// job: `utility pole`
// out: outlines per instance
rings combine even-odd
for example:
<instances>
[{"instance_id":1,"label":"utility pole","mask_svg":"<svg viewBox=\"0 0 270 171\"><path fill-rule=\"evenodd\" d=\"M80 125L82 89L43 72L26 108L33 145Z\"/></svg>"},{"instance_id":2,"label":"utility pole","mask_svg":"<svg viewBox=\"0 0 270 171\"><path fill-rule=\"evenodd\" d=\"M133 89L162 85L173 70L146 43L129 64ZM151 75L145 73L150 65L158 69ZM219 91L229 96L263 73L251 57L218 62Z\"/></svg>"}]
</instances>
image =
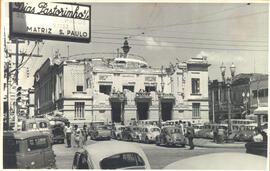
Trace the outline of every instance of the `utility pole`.
<instances>
[{"instance_id":1,"label":"utility pole","mask_svg":"<svg viewBox=\"0 0 270 171\"><path fill-rule=\"evenodd\" d=\"M9 114L9 67L10 63L8 60L7 65L7 76L6 74L7 78L7 84L6 82L7 88L7 119L6 122L7 120L6 125L6 130L9 130L9 117L10 119Z\"/></svg>"},{"instance_id":2,"label":"utility pole","mask_svg":"<svg viewBox=\"0 0 270 171\"><path fill-rule=\"evenodd\" d=\"M18 39L15 40L16 46L16 59L15 78L16 88L17 90L18 82L18 64L19 52L18 54L19 48L19 43ZM19 113L18 107L18 103L16 99L16 101L15 114L14 118L15 120L14 130L17 131L18 117L18 111Z\"/></svg>"},{"instance_id":3,"label":"utility pole","mask_svg":"<svg viewBox=\"0 0 270 171\"><path fill-rule=\"evenodd\" d=\"M215 123L215 103L214 94L214 90L212 86L212 109L213 119L213 123Z\"/></svg>"},{"instance_id":4,"label":"utility pole","mask_svg":"<svg viewBox=\"0 0 270 171\"><path fill-rule=\"evenodd\" d=\"M22 55L26 55L24 54L19 54L19 43L25 43L25 41L23 40L18 40L18 38L11 40L13 41L11 42L16 44L16 50L15 54L11 53L10 54L10 55L14 55L16 56L15 67L15 79L16 89L18 86L18 82L19 70L18 72L19 68L18 69L19 65L19 56ZM14 117L15 121L15 125L14 129L15 131L17 130L18 118L18 111L19 113L18 107L18 103L16 100L15 109L15 115ZM33 55L31 53L29 56L30 58L30 55L33 56L38 57L42 57L42 55L36 54L38 55Z\"/></svg>"}]
</instances>

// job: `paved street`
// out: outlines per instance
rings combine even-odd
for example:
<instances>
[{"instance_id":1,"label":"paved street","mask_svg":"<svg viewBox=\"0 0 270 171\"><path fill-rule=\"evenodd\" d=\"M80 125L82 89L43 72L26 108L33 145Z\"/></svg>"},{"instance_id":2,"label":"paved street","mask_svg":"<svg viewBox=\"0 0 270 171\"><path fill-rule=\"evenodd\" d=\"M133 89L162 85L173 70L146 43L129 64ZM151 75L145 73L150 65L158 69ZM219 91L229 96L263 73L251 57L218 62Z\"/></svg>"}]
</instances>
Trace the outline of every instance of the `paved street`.
<instances>
[{"instance_id":1,"label":"paved street","mask_svg":"<svg viewBox=\"0 0 270 171\"><path fill-rule=\"evenodd\" d=\"M194 149L196 150L189 150L188 147L183 148L179 147L165 147L157 146L154 144L144 144L132 142L129 142L138 145L143 149L147 156L149 160L152 169L161 169L169 164L178 160L179 160L190 157L209 153L226 152L238 152L245 153L245 149L243 148L206 148L198 147ZM62 169L71 169L72 165L73 158L74 152L78 149L76 148L67 148L66 149L65 144L55 144L53 147L54 151L56 155L57 168ZM88 140L88 144L96 143L99 141L96 141ZM117 141L115 140L110 140L113 141Z\"/></svg>"}]
</instances>

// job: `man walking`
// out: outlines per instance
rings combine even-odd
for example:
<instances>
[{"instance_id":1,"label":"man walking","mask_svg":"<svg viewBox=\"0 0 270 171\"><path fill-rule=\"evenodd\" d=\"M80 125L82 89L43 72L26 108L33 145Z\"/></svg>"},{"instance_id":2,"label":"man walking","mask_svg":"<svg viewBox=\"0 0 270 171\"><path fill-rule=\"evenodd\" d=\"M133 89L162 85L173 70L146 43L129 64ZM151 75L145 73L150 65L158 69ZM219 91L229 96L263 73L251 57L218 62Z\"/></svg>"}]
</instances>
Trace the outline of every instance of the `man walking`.
<instances>
[{"instance_id":1,"label":"man walking","mask_svg":"<svg viewBox=\"0 0 270 171\"><path fill-rule=\"evenodd\" d=\"M188 138L190 149L191 150L195 149L194 148L193 140L194 136L195 132L194 134L194 129L191 124L192 123L188 122L187 135L186 135Z\"/></svg>"},{"instance_id":2,"label":"man walking","mask_svg":"<svg viewBox=\"0 0 270 171\"><path fill-rule=\"evenodd\" d=\"M70 148L71 146L71 141L72 127L71 128L70 123L69 121L65 127L65 133L67 145L67 148Z\"/></svg>"},{"instance_id":3,"label":"man walking","mask_svg":"<svg viewBox=\"0 0 270 171\"><path fill-rule=\"evenodd\" d=\"M87 125L84 125L82 131L81 132L83 137L82 138L82 144L85 145L86 145L86 143L88 135Z\"/></svg>"}]
</instances>

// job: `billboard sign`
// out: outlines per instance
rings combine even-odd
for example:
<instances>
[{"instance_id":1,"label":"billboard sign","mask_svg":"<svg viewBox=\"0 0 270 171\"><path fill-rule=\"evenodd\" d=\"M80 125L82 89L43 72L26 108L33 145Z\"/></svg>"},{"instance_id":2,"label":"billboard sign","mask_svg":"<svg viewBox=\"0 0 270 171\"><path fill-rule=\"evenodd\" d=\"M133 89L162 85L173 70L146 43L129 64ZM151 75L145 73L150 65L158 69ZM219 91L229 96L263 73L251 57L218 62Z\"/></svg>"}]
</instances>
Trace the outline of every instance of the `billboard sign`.
<instances>
[{"instance_id":1,"label":"billboard sign","mask_svg":"<svg viewBox=\"0 0 270 171\"><path fill-rule=\"evenodd\" d=\"M91 6L89 5L74 4L64 3L42 2L12 2L9 4L10 16L10 38L35 39L60 40L65 41L80 42L89 43L91 36Z\"/></svg>"}]
</instances>

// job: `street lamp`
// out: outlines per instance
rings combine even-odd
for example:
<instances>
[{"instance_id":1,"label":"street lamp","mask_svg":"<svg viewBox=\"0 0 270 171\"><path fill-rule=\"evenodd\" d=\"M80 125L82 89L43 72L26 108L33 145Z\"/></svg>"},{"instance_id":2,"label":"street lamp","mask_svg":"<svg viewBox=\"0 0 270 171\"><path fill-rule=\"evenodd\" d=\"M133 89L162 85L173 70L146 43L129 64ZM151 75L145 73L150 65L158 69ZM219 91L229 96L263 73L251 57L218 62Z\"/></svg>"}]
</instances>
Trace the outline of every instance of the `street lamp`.
<instances>
[{"instance_id":1,"label":"street lamp","mask_svg":"<svg viewBox=\"0 0 270 171\"><path fill-rule=\"evenodd\" d=\"M159 127L161 127L161 99L164 92L164 88L165 84L163 80L163 75L164 69L162 65L161 67L161 91L158 96L159 96Z\"/></svg>"},{"instance_id":2,"label":"street lamp","mask_svg":"<svg viewBox=\"0 0 270 171\"><path fill-rule=\"evenodd\" d=\"M225 67L223 61L220 67L221 72L222 76L222 79L224 83L225 81L225 77L226 65Z\"/></svg>"},{"instance_id":3,"label":"street lamp","mask_svg":"<svg viewBox=\"0 0 270 171\"><path fill-rule=\"evenodd\" d=\"M225 78L226 67L222 61L222 63L220 67L221 72L223 81L226 85L227 89L227 96L228 102L227 100L228 104L227 102L228 108L228 131L231 132L231 98L230 100L231 94L231 84L232 80L234 77L236 68L234 64L232 63L231 67L230 65L231 78L228 77L226 81Z\"/></svg>"}]
</instances>

